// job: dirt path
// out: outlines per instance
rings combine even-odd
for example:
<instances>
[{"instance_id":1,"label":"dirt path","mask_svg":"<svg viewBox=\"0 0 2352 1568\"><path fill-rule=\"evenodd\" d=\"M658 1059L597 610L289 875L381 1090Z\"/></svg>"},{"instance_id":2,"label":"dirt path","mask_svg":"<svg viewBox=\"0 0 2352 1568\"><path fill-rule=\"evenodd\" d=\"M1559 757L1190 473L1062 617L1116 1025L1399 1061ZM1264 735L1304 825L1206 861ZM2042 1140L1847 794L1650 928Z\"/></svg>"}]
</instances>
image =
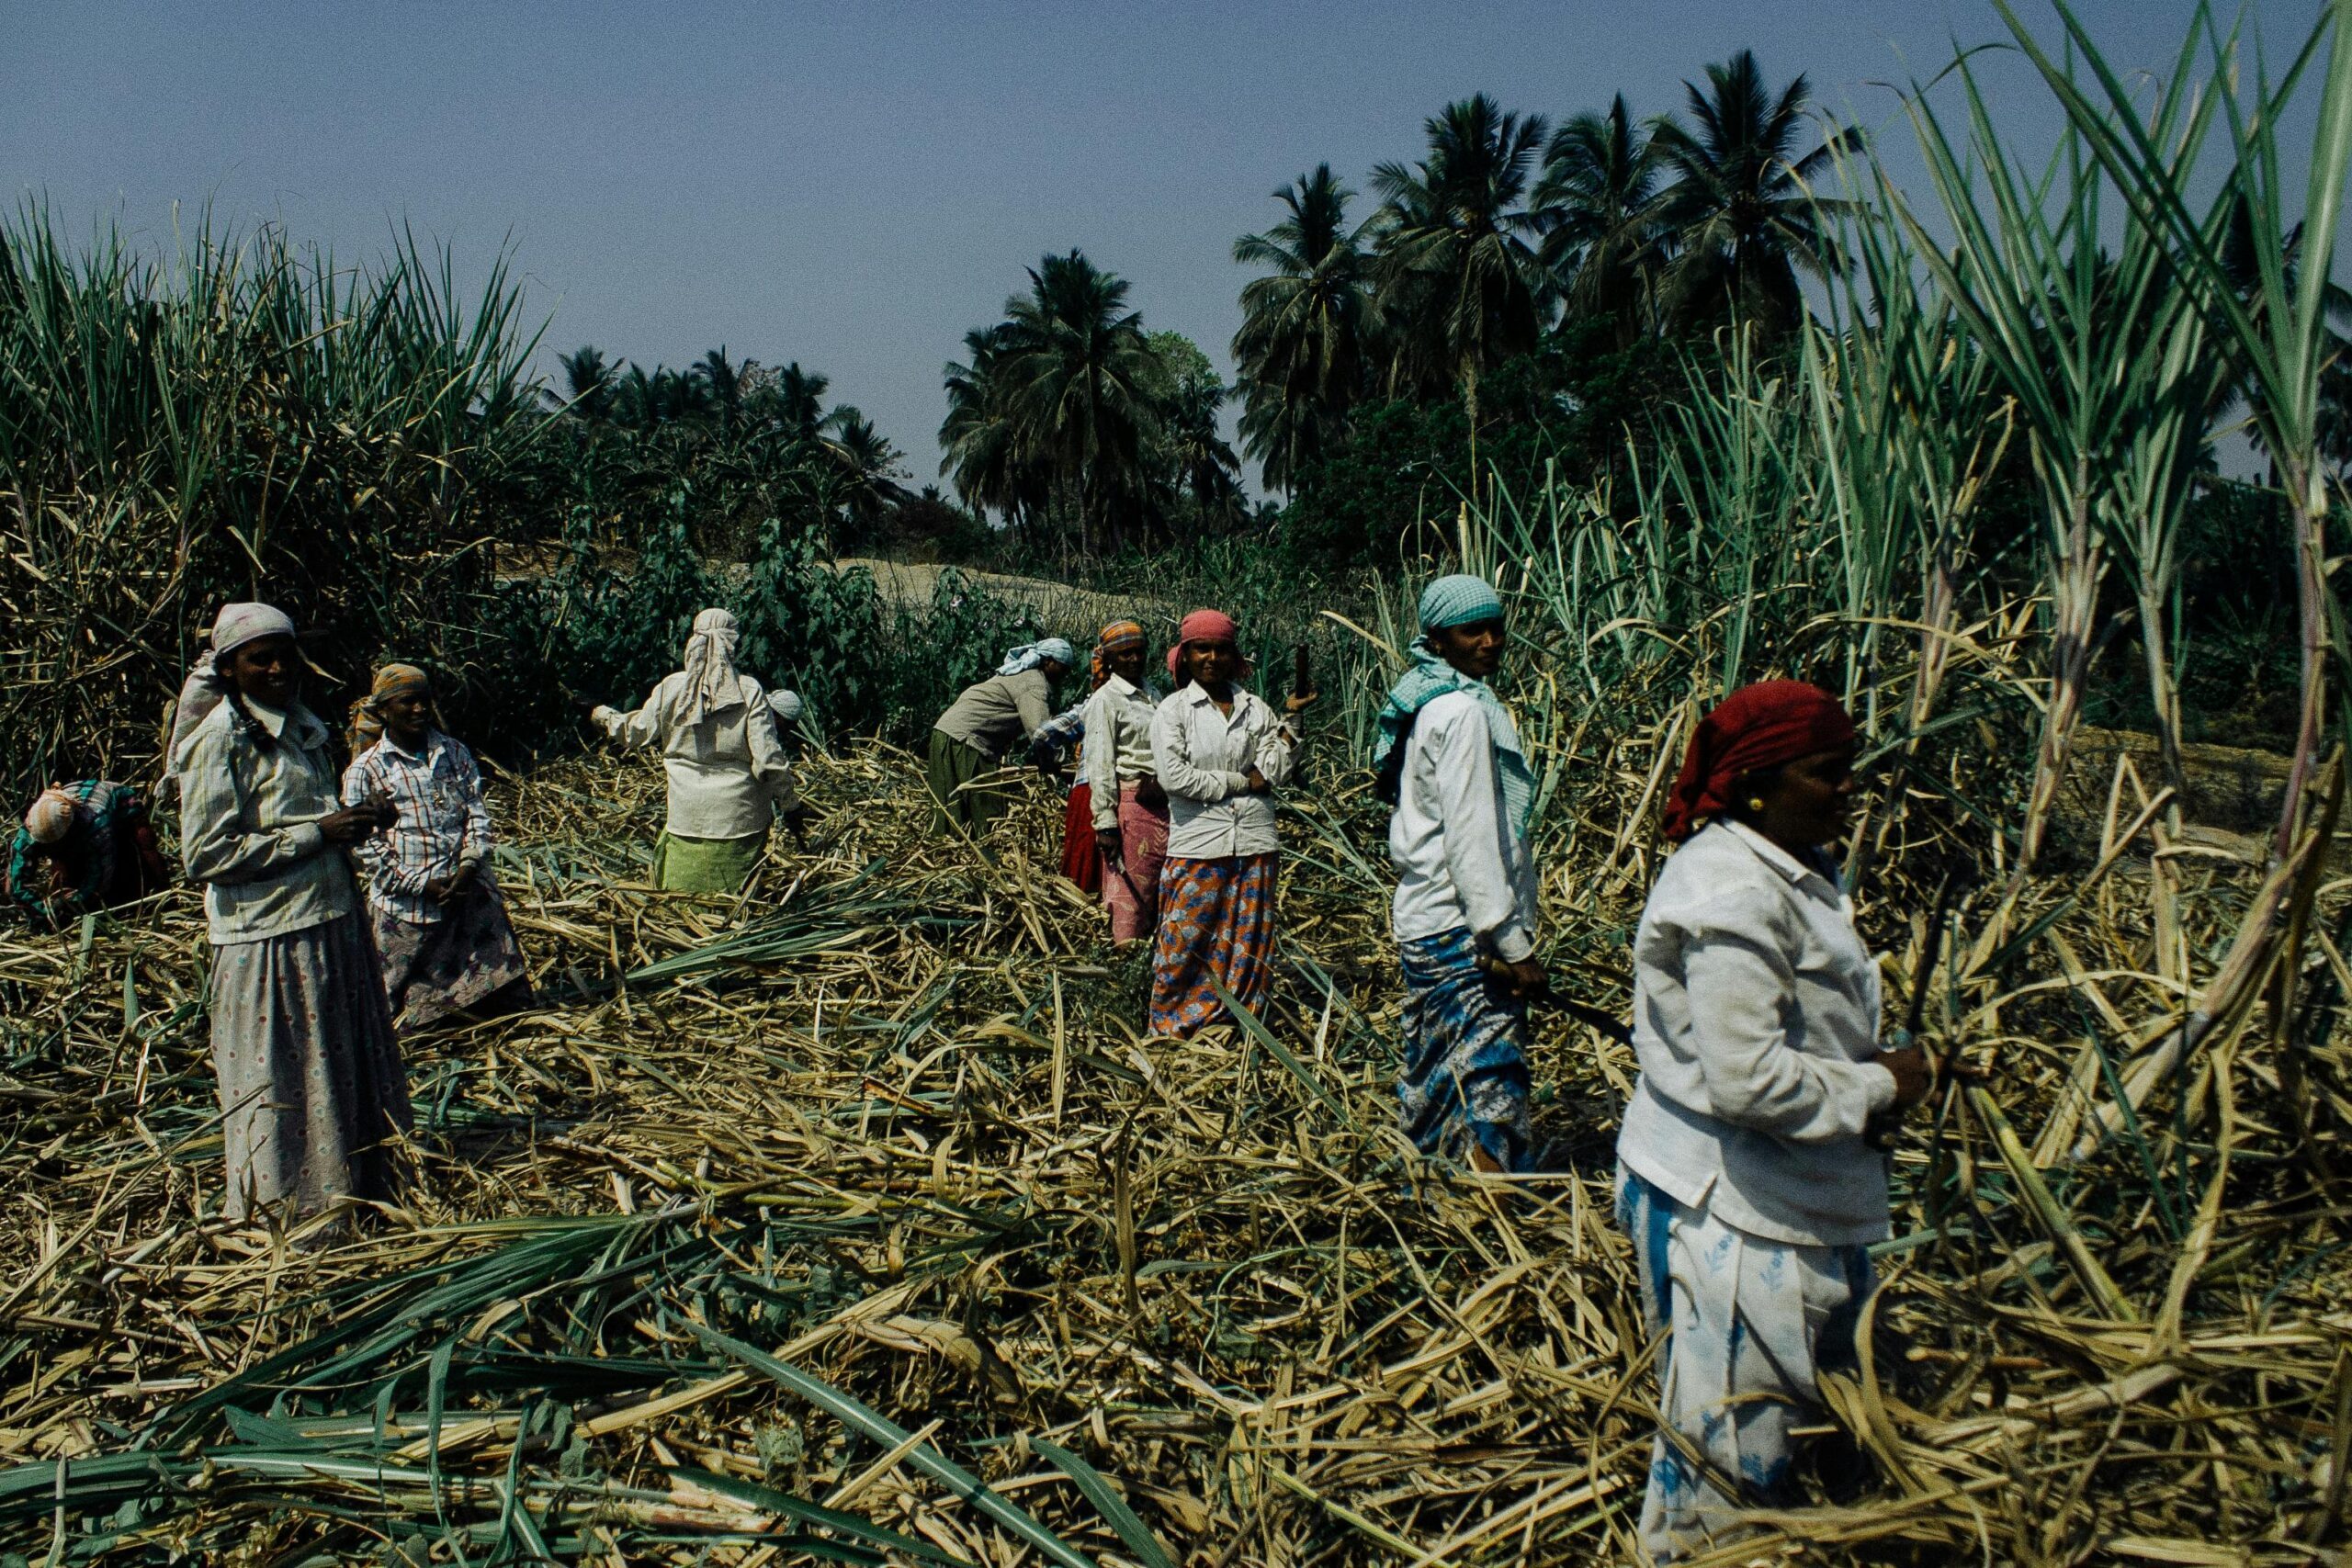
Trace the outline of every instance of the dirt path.
<instances>
[{"instance_id":1,"label":"dirt path","mask_svg":"<svg viewBox=\"0 0 2352 1568\"><path fill-rule=\"evenodd\" d=\"M1171 625L1179 613L1173 603L1147 596L1105 594L1047 580L956 567L973 585L1034 609L1042 620L1057 629L1094 627L1115 618L1137 618L1151 626L1157 623ZM883 595L899 606L930 604L941 572L949 569L936 564L901 562L865 558L843 558L836 563L841 569L864 568L872 572Z\"/></svg>"}]
</instances>

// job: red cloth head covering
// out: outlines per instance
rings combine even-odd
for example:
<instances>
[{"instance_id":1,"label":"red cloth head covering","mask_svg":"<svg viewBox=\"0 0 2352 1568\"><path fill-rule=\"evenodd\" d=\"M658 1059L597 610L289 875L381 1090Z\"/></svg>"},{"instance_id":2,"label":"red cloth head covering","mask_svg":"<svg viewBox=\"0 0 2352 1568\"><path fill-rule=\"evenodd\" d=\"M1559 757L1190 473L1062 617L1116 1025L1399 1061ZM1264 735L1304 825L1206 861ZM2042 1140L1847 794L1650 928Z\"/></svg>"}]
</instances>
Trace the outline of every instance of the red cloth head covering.
<instances>
[{"instance_id":1,"label":"red cloth head covering","mask_svg":"<svg viewBox=\"0 0 2352 1568\"><path fill-rule=\"evenodd\" d=\"M1670 841L1683 841L1705 821L1727 810L1736 784L1742 776L1851 743L1857 733L1852 720L1836 696L1803 681L1777 680L1750 684L1734 693L1701 721L1692 735L1683 765L1666 804L1661 829Z\"/></svg>"},{"instance_id":2,"label":"red cloth head covering","mask_svg":"<svg viewBox=\"0 0 2352 1568\"><path fill-rule=\"evenodd\" d=\"M1182 657L1185 645L1197 640L1238 640L1238 628L1232 617L1216 609L1201 608L1189 613L1180 623L1178 638L1169 650L1167 662L1170 677L1182 680ZM1245 659L1242 662L1242 672L1246 677L1251 667Z\"/></svg>"}]
</instances>

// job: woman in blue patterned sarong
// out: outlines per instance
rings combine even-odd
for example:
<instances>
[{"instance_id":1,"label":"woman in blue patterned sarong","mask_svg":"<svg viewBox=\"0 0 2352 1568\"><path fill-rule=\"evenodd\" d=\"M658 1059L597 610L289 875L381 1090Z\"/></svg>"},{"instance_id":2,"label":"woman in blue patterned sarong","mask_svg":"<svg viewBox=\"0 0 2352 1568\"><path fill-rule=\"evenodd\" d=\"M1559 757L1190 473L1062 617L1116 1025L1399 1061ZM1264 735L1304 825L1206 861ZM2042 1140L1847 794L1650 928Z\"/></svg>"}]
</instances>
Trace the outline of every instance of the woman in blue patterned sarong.
<instances>
[{"instance_id":1,"label":"woman in blue patterned sarong","mask_svg":"<svg viewBox=\"0 0 2352 1568\"><path fill-rule=\"evenodd\" d=\"M1392 910L1406 988L1402 1021L1407 1061L1398 1087L1403 1128L1420 1148L1488 1172L1527 1169L1530 1153L1529 1077L1522 1046L1528 997L1545 988L1545 973L1533 958L1537 883L1527 841L1535 790L1514 723L1487 682L1498 667L1505 642L1503 607L1494 590L1479 578L1455 574L1430 583L1419 603L1420 637L1411 646L1412 665L1392 688L1381 713L1374 761L1382 795L1393 804L1389 848L1400 878Z\"/></svg>"}]
</instances>

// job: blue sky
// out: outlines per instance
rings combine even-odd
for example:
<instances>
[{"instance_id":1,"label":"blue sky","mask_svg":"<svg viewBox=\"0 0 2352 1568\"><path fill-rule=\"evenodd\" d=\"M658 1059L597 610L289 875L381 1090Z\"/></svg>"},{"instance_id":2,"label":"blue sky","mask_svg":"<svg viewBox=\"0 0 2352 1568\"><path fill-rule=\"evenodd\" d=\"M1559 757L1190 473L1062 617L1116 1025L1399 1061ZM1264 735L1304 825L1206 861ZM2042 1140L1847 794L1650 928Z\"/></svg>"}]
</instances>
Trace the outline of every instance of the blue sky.
<instances>
[{"instance_id":1,"label":"blue sky","mask_svg":"<svg viewBox=\"0 0 2352 1568\"><path fill-rule=\"evenodd\" d=\"M1228 258L1232 237L1274 220L1270 191L1325 159L1359 188L1374 162L1416 155L1424 117L1474 90L1557 118L1625 95L1637 115L1680 107L1683 81L1747 45L1776 83L1804 71L1826 107L1885 128L1897 172L1913 166L1889 85L1930 73L1963 43L2005 37L1989 0L1880 0L1873 4L1122 4L598 5L0 2L0 193L48 201L69 235L107 221L168 243L175 203L241 225L272 218L353 259L380 252L397 221L451 243L474 272L509 245L536 321L551 318L541 358L586 342L639 362L681 365L722 344L737 357L819 367L906 451L918 481L934 477L941 369L1046 251L1076 247L1129 279L1148 326L1189 333L1224 367L1243 273ZM2081 8L2119 66L2162 69L2192 9L2184 0L2086 0ZM2029 146L2048 141L2056 113L2019 63L1993 61L2000 114ZM2274 51L2292 46L2316 12L2310 5L2257 5Z\"/></svg>"}]
</instances>

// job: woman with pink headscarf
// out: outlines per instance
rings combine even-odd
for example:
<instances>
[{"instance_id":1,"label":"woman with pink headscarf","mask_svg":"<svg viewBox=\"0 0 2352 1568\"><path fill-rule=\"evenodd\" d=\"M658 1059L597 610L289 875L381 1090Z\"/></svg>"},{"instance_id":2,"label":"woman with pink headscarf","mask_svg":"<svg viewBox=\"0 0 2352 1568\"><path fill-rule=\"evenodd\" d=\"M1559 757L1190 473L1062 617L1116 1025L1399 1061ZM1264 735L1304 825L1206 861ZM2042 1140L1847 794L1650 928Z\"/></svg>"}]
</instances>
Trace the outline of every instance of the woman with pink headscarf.
<instances>
[{"instance_id":1,"label":"woman with pink headscarf","mask_svg":"<svg viewBox=\"0 0 2352 1568\"><path fill-rule=\"evenodd\" d=\"M1202 608L1184 617L1168 663L1179 688L1157 707L1150 730L1155 773L1169 801L1170 829L1159 891L1160 914L1154 944L1149 1023L1155 1033L1186 1037L1227 1013L1218 986L1249 1007L1261 1003L1269 987L1275 922L1278 845L1272 793L1294 778L1300 738L1295 715L1314 700L1312 694L1290 696L1283 716L1238 683L1251 668L1238 649L1238 626L1228 615Z\"/></svg>"}]
</instances>

